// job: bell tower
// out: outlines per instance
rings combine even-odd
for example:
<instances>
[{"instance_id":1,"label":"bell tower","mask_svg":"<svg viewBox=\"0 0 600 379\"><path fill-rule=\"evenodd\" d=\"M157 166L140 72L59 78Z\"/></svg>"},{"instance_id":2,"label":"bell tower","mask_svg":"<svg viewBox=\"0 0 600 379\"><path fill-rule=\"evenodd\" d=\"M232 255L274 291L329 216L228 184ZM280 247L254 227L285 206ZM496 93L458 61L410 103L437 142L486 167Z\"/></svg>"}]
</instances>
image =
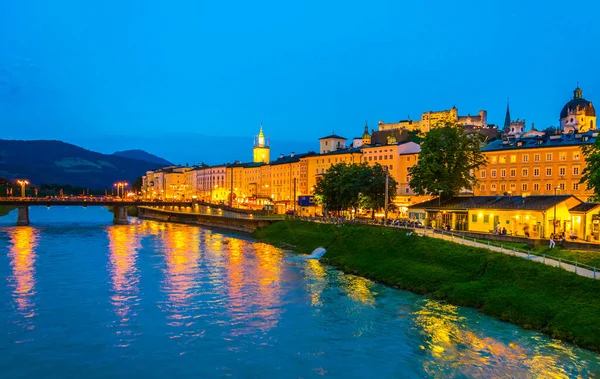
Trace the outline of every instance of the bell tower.
<instances>
[{"instance_id":1,"label":"bell tower","mask_svg":"<svg viewBox=\"0 0 600 379\"><path fill-rule=\"evenodd\" d=\"M266 138L263 132L262 125L261 123L259 134L255 138L253 150L253 162L262 162L268 164L270 161L270 139Z\"/></svg>"}]
</instances>

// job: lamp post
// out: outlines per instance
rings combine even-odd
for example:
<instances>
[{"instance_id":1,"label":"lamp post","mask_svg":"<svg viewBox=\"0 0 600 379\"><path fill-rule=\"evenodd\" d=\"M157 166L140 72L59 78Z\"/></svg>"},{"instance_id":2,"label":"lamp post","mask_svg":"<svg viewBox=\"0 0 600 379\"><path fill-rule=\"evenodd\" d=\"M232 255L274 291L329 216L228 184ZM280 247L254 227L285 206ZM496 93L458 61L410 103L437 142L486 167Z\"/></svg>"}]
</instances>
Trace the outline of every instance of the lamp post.
<instances>
[{"instance_id":1,"label":"lamp post","mask_svg":"<svg viewBox=\"0 0 600 379\"><path fill-rule=\"evenodd\" d=\"M26 180L17 180L17 182L21 187L21 198L25 198L25 186L30 183Z\"/></svg>"},{"instance_id":2,"label":"lamp post","mask_svg":"<svg viewBox=\"0 0 600 379\"><path fill-rule=\"evenodd\" d=\"M553 234L556 235L556 198L555 200L554 210L553 227ZM557 190L561 189L560 188L560 186L558 186L554 188L554 196L558 195L557 194Z\"/></svg>"},{"instance_id":3,"label":"lamp post","mask_svg":"<svg viewBox=\"0 0 600 379\"><path fill-rule=\"evenodd\" d=\"M386 176L385 183L385 216L384 221L387 221L388 215L388 203L389 179L389 171L386 165L385 167Z\"/></svg>"},{"instance_id":4,"label":"lamp post","mask_svg":"<svg viewBox=\"0 0 600 379\"><path fill-rule=\"evenodd\" d=\"M441 193L444 191L442 190L438 190L438 207L441 208Z\"/></svg>"}]
</instances>

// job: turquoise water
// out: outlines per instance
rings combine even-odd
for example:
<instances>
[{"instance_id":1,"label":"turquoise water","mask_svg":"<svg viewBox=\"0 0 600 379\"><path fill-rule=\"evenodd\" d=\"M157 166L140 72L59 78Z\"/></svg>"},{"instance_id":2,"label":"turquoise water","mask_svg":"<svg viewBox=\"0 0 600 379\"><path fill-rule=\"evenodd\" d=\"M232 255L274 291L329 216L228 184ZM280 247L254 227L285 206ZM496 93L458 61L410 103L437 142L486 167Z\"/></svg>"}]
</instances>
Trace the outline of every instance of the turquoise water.
<instances>
[{"instance_id":1,"label":"turquoise water","mask_svg":"<svg viewBox=\"0 0 600 379\"><path fill-rule=\"evenodd\" d=\"M135 220L129 226L112 226L112 215L102 208L32 208L31 213L32 227L14 227L16 213L0 218L0 298L0 374L2 378L129 377L151 378L254 377L298 378L323 377L391 377L408 378L431 377L508 377L517 378L558 377L592 377L600 374L599 355L496 320L468 308L455 307L402 291L395 290L356 276L346 275L315 260L306 260L242 236L191 226Z\"/></svg>"}]
</instances>

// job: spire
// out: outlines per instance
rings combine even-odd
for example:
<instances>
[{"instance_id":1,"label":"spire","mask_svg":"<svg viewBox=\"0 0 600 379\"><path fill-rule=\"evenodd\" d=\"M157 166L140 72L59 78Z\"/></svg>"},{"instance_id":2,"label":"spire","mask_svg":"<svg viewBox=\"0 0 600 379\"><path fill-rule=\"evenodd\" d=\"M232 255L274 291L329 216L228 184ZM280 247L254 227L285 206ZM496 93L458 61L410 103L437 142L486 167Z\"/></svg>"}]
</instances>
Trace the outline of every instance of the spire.
<instances>
[{"instance_id":1,"label":"spire","mask_svg":"<svg viewBox=\"0 0 600 379\"><path fill-rule=\"evenodd\" d=\"M264 135L262 125L262 121L260 125L259 138L260 136L264 137Z\"/></svg>"},{"instance_id":2,"label":"spire","mask_svg":"<svg viewBox=\"0 0 600 379\"><path fill-rule=\"evenodd\" d=\"M509 102L507 99L507 106L505 118L504 125L505 130L506 128L510 129L511 119L509 106Z\"/></svg>"},{"instance_id":3,"label":"spire","mask_svg":"<svg viewBox=\"0 0 600 379\"><path fill-rule=\"evenodd\" d=\"M582 97L582 91L579 87L579 82L577 82L577 86L575 90L573 91L574 93L574 99L581 99Z\"/></svg>"},{"instance_id":4,"label":"spire","mask_svg":"<svg viewBox=\"0 0 600 379\"><path fill-rule=\"evenodd\" d=\"M364 128L366 134L370 133L368 131L368 121L366 121L365 124L365 130Z\"/></svg>"}]
</instances>

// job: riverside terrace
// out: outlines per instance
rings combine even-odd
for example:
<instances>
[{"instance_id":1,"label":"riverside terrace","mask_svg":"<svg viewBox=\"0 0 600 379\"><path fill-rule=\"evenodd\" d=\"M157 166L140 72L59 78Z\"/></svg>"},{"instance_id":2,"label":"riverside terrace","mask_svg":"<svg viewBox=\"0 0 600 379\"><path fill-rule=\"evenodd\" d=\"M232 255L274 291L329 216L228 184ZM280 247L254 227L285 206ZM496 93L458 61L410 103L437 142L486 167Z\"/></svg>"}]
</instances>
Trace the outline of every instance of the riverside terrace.
<instances>
[{"instance_id":1,"label":"riverside terrace","mask_svg":"<svg viewBox=\"0 0 600 379\"><path fill-rule=\"evenodd\" d=\"M24 226L29 225L29 206L44 206L48 207L57 206L94 206L113 207L114 211L114 216L113 220L114 224L128 224L127 213L127 207L156 207L187 208L208 207L236 213L238 217L245 215L250 217L263 215L265 211L253 211L231 208L226 206L196 201L155 201L131 199L107 198L103 197L69 198L55 198L51 199L43 198L33 198L26 197L22 198L0 198L0 206L6 206L18 209L18 213L17 226Z\"/></svg>"}]
</instances>

